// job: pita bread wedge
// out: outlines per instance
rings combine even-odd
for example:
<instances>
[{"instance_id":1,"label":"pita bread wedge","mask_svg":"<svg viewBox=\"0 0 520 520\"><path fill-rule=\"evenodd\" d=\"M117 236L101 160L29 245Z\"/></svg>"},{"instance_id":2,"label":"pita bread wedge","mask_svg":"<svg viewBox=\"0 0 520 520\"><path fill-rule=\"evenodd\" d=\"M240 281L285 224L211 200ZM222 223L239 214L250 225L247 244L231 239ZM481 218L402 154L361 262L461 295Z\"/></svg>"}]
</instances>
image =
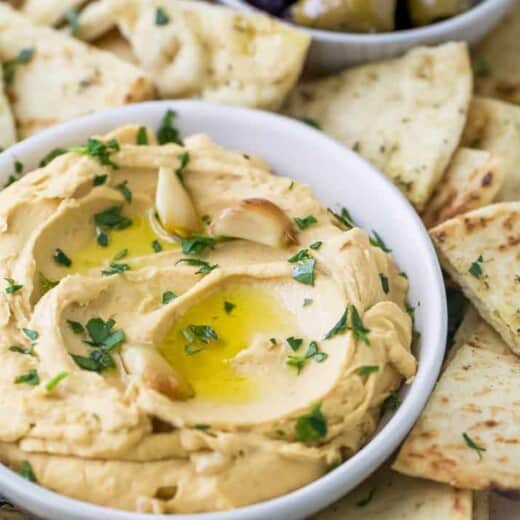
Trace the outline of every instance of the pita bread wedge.
<instances>
[{"instance_id":1,"label":"pita bread wedge","mask_svg":"<svg viewBox=\"0 0 520 520\"><path fill-rule=\"evenodd\" d=\"M472 491L457 489L452 487L427 480L410 478L391 470L387 465L378 470L368 479L351 493L332 506L314 516L311 520L357 520L361 518L377 520L472 520Z\"/></svg>"},{"instance_id":2,"label":"pita bread wedge","mask_svg":"<svg viewBox=\"0 0 520 520\"><path fill-rule=\"evenodd\" d=\"M310 40L305 33L263 15L237 12L221 6L209 5L204 2L176 0L101 0L85 10L80 19L80 34L86 38L99 37L101 24L115 21L121 33L130 43L138 62L154 79L160 94L163 98L196 97L227 104L249 106L275 110L279 109L289 91L293 88L301 72Z\"/></svg>"},{"instance_id":3,"label":"pita bread wedge","mask_svg":"<svg viewBox=\"0 0 520 520\"><path fill-rule=\"evenodd\" d=\"M492 33L486 37L476 50L473 57L473 65L475 73L476 94L498 98L514 103L520 104L520 3L517 3L516 7Z\"/></svg>"},{"instance_id":4,"label":"pita bread wedge","mask_svg":"<svg viewBox=\"0 0 520 520\"><path fill-rule=\"evenodd\" d=\"M315 120L326 133L358 152L388 176L405 194L418 210L422 210L444 172L458 144L464 126L472 88L472 77L466 45L459 43L450 43L438 47L414 49L401 58L356 67L327 78L303 83L298 86L285 107L285 113L297 118L309 118Z\"/></svg>"},{"instance_id":5,"label":"pita bread wedge","mask_svg":"<svg viewBox=\"0 0 520 520\"><path fill-rule=\"evenodd\" d=\"M424 222L427 228L431 227L455 216L486 205L492 202L499 190L503 182L503 177L497 167L497 162L489 152L464 148L460 148L456 152L444 176L439 183L422 216Z\"/></svg>"},{"instance_id":6,"label":"pita bread wedge","mask_svg":"<svg viewBox=\"0 0 520 520\"><path fill-rule=\"evenodd\" d=\"M507 492L520 489L520 401L518 397L520 390L520 359L512 354L497 354L493 348L477 348L465 343L456 353L441 377L422 415L403 445L393 466L396 470L411 476L426 478L469 489L494 489Z\"/></svg>"},{"instance_id":7,"label":"pita bread wedge","mask_svg":"<svg viewBox=\"0 0 520 520\"><path fill-rule=\"evenodd\" d=\"M490 152L498 161L498 167L504 178L503 185L496 197L496 201L520 200L520 107L501 101L477 97L472 100L468 116L467 124L462 139L462 145L476 148Z\"/></svg>"},{"instance_id":8,"label":"pita bread wedge","mask_svg":"<svg viewBox=\"0 0 520 520\"><path fill-rule=\"evenodd\" d=\"M16 133L14 121L9 103L4 91L4 86L2 69L0 66L0 152L16 142Z\"/></svg>"},{"instance_id":9,"label":"pita bread wedge","mask_svg":"<svg viewBox=\"0 0 520 520\"><path fill-rule=\"evenodd\" d=\"M65 18L67 12L80 8L88 0L25 0L20 10L37 25L55 26Z\"/></svg>"},{"instance_id":10,"label":"pita bread wedge","mask_svg":"<svg viewBox=\"0 0 520 520\"><path fill-rule=\"evenodd\" d=\"M152 98L154 91L153 85L146 75L134 66L123 62L108 53L98 50L64 34L45 27L38 27L5 4L0 3L0 60L16 59L22 49L32 49L31 59L15 68L15 75L6 90L12 102L11 106L19 131L19 137L24 138L42 129L69 119L98 110Z\"/></svg>"},{"instance_id":11,"label":"pita bread wedge","mask_svg":"<svg viewBox=\"0 0 520 520\"><path fill-rule=\"evenodd\" d=\"M432 229L430 233L444 268L452 278L456 281L484 319L498 332L513 351L520 354L520 201L492 205L455 217Z\"/></svg>"}]
</instances>

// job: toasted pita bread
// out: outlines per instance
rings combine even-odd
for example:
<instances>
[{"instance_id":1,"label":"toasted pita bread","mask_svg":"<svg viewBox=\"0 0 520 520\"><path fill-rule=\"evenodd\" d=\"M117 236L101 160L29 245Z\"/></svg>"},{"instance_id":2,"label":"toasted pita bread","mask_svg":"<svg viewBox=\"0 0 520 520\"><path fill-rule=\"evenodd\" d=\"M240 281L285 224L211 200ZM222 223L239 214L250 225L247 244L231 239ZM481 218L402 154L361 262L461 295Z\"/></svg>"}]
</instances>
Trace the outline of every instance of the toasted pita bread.
<instances>
[{"instance_id":1,"label":"toasted pita bread","mask_svg":"<svg viewBox=\"0 0 520 520\"><path fill-rule=\"evenodd\" d=\"M520 359L512 354L499 354L493 351L496 347L478 348L465 343L456 353L441 377L422 415L402 447L393 468L408 475L432 479L459 487L473 489L496 489L504 491L518 490L520 486L520 469L518 463L520 459L520 403L517 398L520 391Z\"/></svg>"},{"instance_id":2,"label":"toasted pita bread","mask_svg":"<svg viewBox=\"0 0 520 520\"><path fill-rule=\"evenodd\" d=\"M499 98L514 103L520 104L520 3L517 3L516 7L492 33L486 37L476 50L473 57L473 63L476 81L476 92L481 95Z\"/></svg>"},{"instance_id":3,"label":"toasted pita bread","mask_svg":"<svg viewBox=\"0 0 520 520\"><path fill-rule=\"evenodd\" d=\"M443 266L448 273L461 287L468 298L477 309L482 317L498 332L513 351L520 355L520 202L510 202L491 205L457 217L447 221L431 230L431 234Z\"/></svg>"},{"instance_id":4,"label":"toasted pita bread","mask_svg":"<svg viewBox=\"0 0 520 520\"><path fill-rule=\"evenodd\" d=\"M0 151L10 146L16 142L16 133L14 121L9 103L5 95L4 90L2 67L0 67Z\"/></svg>"},{"instance_id":5,"label":"toasted pita bread","mask_svg":"<svg viewBox=\"0 0 520 520\"><path fill-rule=\"evenodd\" d=\"M88 0L25 0L20 10L37 25L54 26L63 20L68 11L81 7Z\"/></svg>"},{"instance_id":6,"label":"toasted pita bread","mask_svg":"<svg viewBox=\"0 0 520 520\"><path fill-rule=\"evenodd\" d=\"M459 43L451 43L433 48L416 48L401 58L357 67L327 78L303 83L298 86L286 105L285 113L297 118L310 118L319 123L325 132L358 152L387 175L405 194L418 210L422 210L444 172L458 144L464 126L472 88L472 77L466 45Z\"/></svg>"},{"instance_id":7,"label":"toasted pita bread","mask_svg":"<svg viewBox=\"0 0 520 520\"><path fill-rule=\"evenodd\" d=\"M120 31L129 42L139 63L154 79L162 97L199 97L210 101L277 110L296 82L301 72L310 40L305 33L263 15L237 12L221 6L209 5L203 2L176 0L101 0L85 10L80 19L80 33L85 38L99 37L102 24L106 27L115 20ZM164 15L164 23L158 25L155 19L159 8Z\"/></svg>"},{"instance_id":8,"label":"toasted pita bread","mask_svg":"<svg viewBox=\"0 0 520 520\"><path fill-rule=\"evenodd\" d=\"M446 485L426 480L409 478L394 471L385 466L378 470L368 479L351 493L337 503L313 517L312 520L356 520L363 518L375 520L472 520L472 491L456 489Z\"/></svg>"},{"instance_id":9,"label":"toasted pita bread","mask_svg":"<svg viewBox=\"0 0 520 520\"><path fill-rule=\"evenodd\" d=\"M154 93L153 84L142 71L105 52L93 48L64 34L45 27L37 27L26 18L4 4L0 3L0 60L12 59L24 48L34 48L34 55L30 62L17 67L15 79L7 91L12 101L12 110L17 123L20 138L24 138L44 128L75 117L105 108L117 106L151 98Z\"/></svg>"},{"instance_id":10,"label":"toasted pita bread","mask_svg":"<svg viewBox=\"0 0 520 520\"><path fill-rule=\"evenodd\" d=\"M497 162L489 152L464 148L460 148L455 154L444 176L439 183L422 216L425 225L429 228L457 215L473 210L491 203L498 192L503 182L503 177L497 167Z\"/></svg>"},{"instance_id":11,"label":"toasted pita bread","mask_svg":"<svg viewBox=\"0 0 520 520\"><path fill-rule=\"evenodd\" d=\"M496 197L495 201L520 200L520 107L507 103L486 98L475 97L471 104L467 124L462 139L462 144L490 152L498 161L498 167L504 178L503 185Z\"/></svg>"}]
</instances>

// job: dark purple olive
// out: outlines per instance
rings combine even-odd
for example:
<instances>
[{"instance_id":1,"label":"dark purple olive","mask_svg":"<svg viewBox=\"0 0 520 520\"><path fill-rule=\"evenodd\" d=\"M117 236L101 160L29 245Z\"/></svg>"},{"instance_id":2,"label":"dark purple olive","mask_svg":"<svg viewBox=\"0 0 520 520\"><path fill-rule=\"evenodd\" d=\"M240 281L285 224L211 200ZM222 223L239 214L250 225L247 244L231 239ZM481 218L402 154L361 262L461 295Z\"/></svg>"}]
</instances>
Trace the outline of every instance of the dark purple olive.
<instances>
[{"instance_id":1,"label":"dark purple olive","mask_svg":"<svg viewBox=\"0 0 520 520\"><path fill-rule=\"evenodd\" d=\"M248 0L248 4L249 3L260 9L265 11L273 15L279 15L297 0Z\"/></svg>"}]
</instances>

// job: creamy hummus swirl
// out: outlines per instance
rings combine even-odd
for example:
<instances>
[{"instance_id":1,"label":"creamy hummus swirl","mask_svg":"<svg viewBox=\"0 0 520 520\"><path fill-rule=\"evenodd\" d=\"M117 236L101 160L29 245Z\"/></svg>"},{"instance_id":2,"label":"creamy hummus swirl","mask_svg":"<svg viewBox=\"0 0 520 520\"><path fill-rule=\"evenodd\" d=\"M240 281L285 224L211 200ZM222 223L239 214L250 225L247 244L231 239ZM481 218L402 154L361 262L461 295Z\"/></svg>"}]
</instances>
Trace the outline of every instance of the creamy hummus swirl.
<instances>
[{"instance_id":1,"label":"creamy hummus swirl","mask_svg":"<svg viewBox=\"0 0 520 520\"><path fill-rule=\"evenodd\" d=\"M284 494L316 479L360 449L376 430L383 402L416 373L416 360L411 352L412 321L406 309L407 282L379 240L373 241L364 230L344 225L319 202L308 187L271 173L263 160L223 149L201 134L186 139L184 145L157 145L151 132L146 130L148 145L135 144L144 129L123 127L102 139L118 141L105 156L78 150L64 154L0 192L0 275L5 281L0 302L0 460L17 470L28 465L37 483L69 496L107 506L147 512L195 512L231 509ZM270 248L254 237L249 240L217 237L196 244L171 240L157 229L155 210L158 168L177 170L203 224L199 235L208 238L210 226L223 210L245 200L260 199L276 205L294 224L292 245ZM118 224L106 225L107 210Z\"/></svg>"}]
</instances>

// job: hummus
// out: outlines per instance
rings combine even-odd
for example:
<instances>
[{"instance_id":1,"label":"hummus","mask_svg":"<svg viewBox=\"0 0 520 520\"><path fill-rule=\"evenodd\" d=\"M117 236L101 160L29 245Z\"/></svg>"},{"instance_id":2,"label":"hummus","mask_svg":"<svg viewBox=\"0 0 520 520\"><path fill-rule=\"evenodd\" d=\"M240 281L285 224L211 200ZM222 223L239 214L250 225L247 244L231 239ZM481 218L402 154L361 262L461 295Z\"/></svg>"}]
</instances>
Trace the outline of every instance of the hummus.
<instances>
[{"instance_id":1,"label":"hummus","mask_svg":"<svg viewBox=\"0 0 520 520\"><path fill-rule=\"evenodd\" d=\"M322 206L308 187L272 173L261 159L226 150L200 135L187 138L183 144L157 144L151 130L129 126L62 155L0 192L0 277L4 280L0 300L0 460L39 484L71 497L120 509L159 513L226 510L283 495L316 479L360 449L376 429L384 401L416 373L416 361L411 352L412 322L406 303L408 285L381 241L351 224L346 211L339 218ZM199 230L179 229L182 241L165 230L185 205ZM282 228L283 243L278 247L265 244ZM178 198L170 205L168 197L175 181Z\"/></svg>"}]
</instances>

